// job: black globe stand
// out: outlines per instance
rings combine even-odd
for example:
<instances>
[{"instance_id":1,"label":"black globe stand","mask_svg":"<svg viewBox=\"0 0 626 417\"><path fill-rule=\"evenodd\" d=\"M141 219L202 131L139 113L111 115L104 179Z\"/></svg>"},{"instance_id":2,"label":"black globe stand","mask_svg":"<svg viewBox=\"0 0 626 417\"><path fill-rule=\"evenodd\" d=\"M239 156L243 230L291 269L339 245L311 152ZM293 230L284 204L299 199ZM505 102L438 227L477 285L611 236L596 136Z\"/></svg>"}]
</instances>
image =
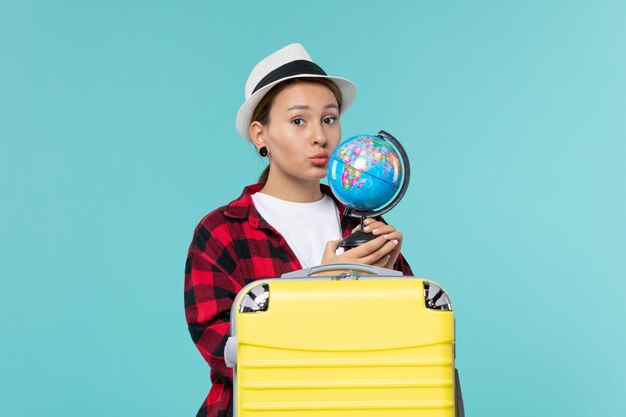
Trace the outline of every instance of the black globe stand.
<instances>
[{"instance_id":1,"label":"black globe stand","mask_svg":"<svg viewBox=\"0 0 626 417\"><path fill-rule=\"evenodd\" d=\"M363 222L366 217L377 217L387 212L396 206L404 196L408 187L410 178L410 165L407 153L404 148L396 138L384 130L382 130L376 135L386 139L394 145L400 154L403 162L405 172L402 184L399 191L391 202L381 209L370 211L361 211L346 207L344 215L355 217L360 217L361 221L360 228L342 240L338 246L345 250L348 250L370 241L378 237L363 231L364 226Z\"/></svg>"},{"instance_id":2,"label":"black globe stand","mask_svg":"<svg viewBox=\"0 0 626 417\"><path fill-rule=\"evenodd\" d=\"M364 232L363 230L364 226L364 222L365 216L361 216L360 229L352 233L340 242L339 247L344 248L344 250L348 250L361 245L370 241L376 238L373 234Z\"/></svg>"}]
</instances>

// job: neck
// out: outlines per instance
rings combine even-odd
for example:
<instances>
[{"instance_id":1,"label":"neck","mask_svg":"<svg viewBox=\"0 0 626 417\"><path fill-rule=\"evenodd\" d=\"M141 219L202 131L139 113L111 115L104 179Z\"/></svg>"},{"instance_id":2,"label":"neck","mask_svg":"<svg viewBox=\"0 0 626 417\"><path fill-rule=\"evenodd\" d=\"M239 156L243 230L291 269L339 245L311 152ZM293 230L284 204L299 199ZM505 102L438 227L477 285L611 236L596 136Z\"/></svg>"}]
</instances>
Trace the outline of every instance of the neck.
<instances>
[{"instance_id":1,"label":"neck","mask_svg":"<svg viewBox=\"0 0 626 417\"><path fill-rule=\"evenodd\" d=\"M323 194L320 189L320 184L319 180L304 180L292 178L278 178L272 175L272 170L266 183L261 190L262 193L287 201L301 203L308 203L318 201L323 198Z\"/></svg>"}]
</instances>

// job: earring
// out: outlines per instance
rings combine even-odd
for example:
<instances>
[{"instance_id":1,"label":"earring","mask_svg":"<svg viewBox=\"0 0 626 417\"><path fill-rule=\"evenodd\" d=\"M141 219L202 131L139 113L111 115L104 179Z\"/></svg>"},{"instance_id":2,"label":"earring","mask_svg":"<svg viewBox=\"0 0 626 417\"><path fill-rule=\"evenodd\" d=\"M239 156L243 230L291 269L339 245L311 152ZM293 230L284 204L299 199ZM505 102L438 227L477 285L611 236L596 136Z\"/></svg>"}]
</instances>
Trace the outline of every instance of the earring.
<instances>
[{"instance_id":1,"label":"earring","mask_svg":"<svg viewBox=\"0 0 626 417\"><path fill-rule=\"evenodd\" d=\"M258 151L259 155L263 157L265 157L267 156L269 152L267 148L268 147L262 146Z\"/></svg>"}]
</instances>

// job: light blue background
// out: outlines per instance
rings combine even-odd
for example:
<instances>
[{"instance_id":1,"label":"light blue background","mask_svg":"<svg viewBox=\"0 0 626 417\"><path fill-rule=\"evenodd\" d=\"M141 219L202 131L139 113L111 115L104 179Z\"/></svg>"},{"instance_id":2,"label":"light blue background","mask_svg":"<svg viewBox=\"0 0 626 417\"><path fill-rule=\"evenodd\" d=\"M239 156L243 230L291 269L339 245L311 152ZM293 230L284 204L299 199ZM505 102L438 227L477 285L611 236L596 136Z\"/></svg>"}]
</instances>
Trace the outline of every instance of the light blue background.
<instances>
[{"instance_id":1,"label":"light blue background","mask_svg":"<svg viewBox=\"0 0 626 417\"><path fill-rule=\"evenodd\" d=\"M402 140L409 153L414 174L407 197L387 218L405 233L404 252L418 275L441 281L452 295L457 315L459 360L468 417L626 416L625 388L626 172L626 4L622 1L318 1L314 2L170 1L2 1L0 11L0 317L0 414L10 416L194 416L209 388L208 369L188 336L183 311L183 268L193 229L203 215L237 196L243 186L254 181L265 164L237 134L233 126L249 70L259 59L290 42L302 42L328 73L346 76L359 86L357 100L343 120L344 137L386 129Z\"/></svg>"}]
</instances>

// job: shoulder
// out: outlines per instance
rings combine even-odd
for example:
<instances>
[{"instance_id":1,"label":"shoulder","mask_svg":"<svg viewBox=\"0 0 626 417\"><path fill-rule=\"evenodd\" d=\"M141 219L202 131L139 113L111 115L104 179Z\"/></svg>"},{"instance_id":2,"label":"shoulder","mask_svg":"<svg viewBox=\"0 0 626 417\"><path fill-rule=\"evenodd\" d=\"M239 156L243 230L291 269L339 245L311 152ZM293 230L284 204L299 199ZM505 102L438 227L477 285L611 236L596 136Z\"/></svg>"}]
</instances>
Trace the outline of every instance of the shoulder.
<instances>
[{"instance_id":1,"label":"shoulder","mask_svg":"<svg viewBox=\"0 0 626 417\"><path fill-rule=\"evenodd\" d=\"M251 196L252 194L260 189L259 184L254 184L244 188L240 196L229 203L213 210L203 217L195 228L193 237L192 246L204 252L208 241L215 245L225 246L239 238L243 228L257 217L256 212Z\"/></svg>"}]
</instances>

